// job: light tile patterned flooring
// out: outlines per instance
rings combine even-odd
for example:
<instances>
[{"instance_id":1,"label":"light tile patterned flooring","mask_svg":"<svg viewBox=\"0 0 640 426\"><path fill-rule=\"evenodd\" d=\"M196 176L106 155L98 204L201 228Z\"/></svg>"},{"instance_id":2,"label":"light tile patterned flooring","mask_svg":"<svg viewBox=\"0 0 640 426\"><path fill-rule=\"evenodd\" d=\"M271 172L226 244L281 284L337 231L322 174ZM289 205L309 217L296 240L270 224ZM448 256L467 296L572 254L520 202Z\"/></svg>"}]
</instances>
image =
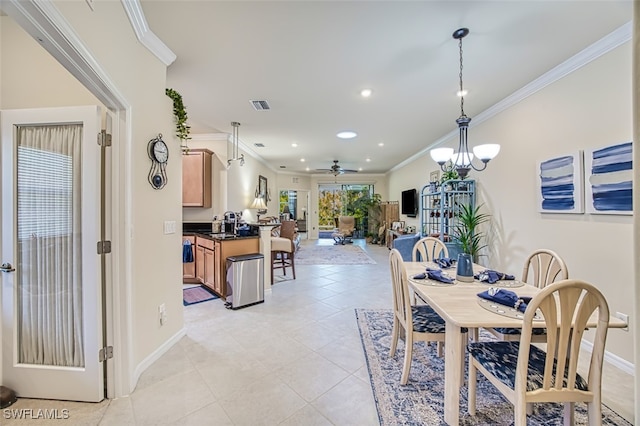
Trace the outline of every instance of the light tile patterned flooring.
<instances>
[{"instance_id":1,"label":"light tile patterned flooring","mask_svg":"<svg viewBox=\"0 0 640 426\"><path fill-rule=\"evenodd\" d=\"M264 303L235 311L226 310L221 299L184 308L187 335L144 372L130 397L90 404L69 402L21 399L9 409L69 409L69 420L10 420L3 411L2 425L44 425L48 423L84 425L276 425L376 425L378 420L353 308L392 308L388 268L388 250L384 247L366 245L357 240L378 264L372 265L298 265L296 280L279 278ZM604 401L628 419L633 417L633 377L607 365L604 374ZM302 244L331 244L333 240L304 240Z\"/></svg>"}]
</instances>

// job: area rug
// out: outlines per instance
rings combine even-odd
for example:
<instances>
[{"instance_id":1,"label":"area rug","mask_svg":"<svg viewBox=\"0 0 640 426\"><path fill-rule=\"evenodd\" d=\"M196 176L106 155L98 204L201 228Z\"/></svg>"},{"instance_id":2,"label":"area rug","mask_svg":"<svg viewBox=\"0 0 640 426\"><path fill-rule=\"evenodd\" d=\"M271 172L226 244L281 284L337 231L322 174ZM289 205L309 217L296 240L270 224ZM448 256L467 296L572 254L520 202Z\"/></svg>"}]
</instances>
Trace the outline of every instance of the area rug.
<instances>
[{"instance_id":1,"label":"area rug","mask_svg":"<svg viewBox=\"0 0 640 426\"><path fill-rule=\"evenodd\" d=\"M372 388L381 425L445 425L443 406L444 384L444 359L437 356L435 345L429 345L424 342L414 343L413 359L408 385L399 385L401 375L404 352L403 342L400 341L394 358L389 357L392 323L392 310L380 310L356 309L356 315L369 372ZM467 390L466 386L461 389L460 404L460 425L513 425L513 407L485 378L478 374L476 416L470 416L467 412ZM534 415L527 418L527 425L543 426L562 425L562 404L536 404ZM633 426L603 403L603 425L614 425ZM586 404L576 404L575 425L587 425Z\"/></svg>"},{"instance_id":2,"label":"area rug","mask_svg":"<svg viewBox=\"0 0 640 426\"><path fill-rule=\"evenodd\" d=\"M205 288L201 286L194 287L183 289L183 305L186 306L204 302L211 300L217 299L219 297Z\"/></svg>"},{"instance_id":3,"label":"area rug","mask_svg":"<svg viewBox=\"0 0 640 426\"><path fill-rule=\"evenodd\" d=\"M295 261L296 265L344 265L367 264L374 264L376 263L360 246L349 244L344 245L302 245L295 255Z\"/></svg>"}]
</instances>

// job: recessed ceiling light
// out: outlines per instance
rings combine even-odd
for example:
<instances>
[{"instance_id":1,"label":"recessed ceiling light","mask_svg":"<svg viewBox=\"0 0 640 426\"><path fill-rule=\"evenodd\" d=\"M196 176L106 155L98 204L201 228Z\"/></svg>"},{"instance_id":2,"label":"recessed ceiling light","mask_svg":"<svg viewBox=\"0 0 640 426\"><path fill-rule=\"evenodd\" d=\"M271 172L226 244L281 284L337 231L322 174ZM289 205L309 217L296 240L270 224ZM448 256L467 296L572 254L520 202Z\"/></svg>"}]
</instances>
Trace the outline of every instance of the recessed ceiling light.
<instances>
[{"instance_id":1,"label":"recessed ceiling light","mask_svg":"<svg viewBox=\"0 0 640 426\"><path fill-rule=\"evenodd\" d=\"M373 91L372 90L372 89L367 88L365 89L364 89L360 92L361 96L366 98L371 96Z\"/></svg>"},{"instance_id":2,"label":"recessed ceiling light","mask_svg":"<svg viewBox=\"0 0 640 426\"><path fill-rule=\"evenodd\" d=\"M301 157L300 162L305 162L306 161L303 157L302 159Z\"/></svg>"},{"instance_id":3,"label":"recessed ceiling light","mask_svg":"<svg viewBox=\"0 0 640 426\"><path fill-rule=\"evenodd\" d=\"M295 148L296 147L298 146L297 143L292 143L291 146Z\"/></svg>"},{"instance_id":4,"label":"recessed ceiling light","mask_svg":"<svg viewBox=\"0 0 640 426\"><path fill-rule=\"evenodd\" d=\"M384 145L384 143L380 142L382 143L378 143L379 148L380 147L383 147Z\"/></svg>"},{"instance_id":5,"label":"recessed ceiling light","mask_svg":"<svg viewBox=\"0 0 640 426\"><path fill-rule=\"evenodd\" d=\"M307 166L305 170L308 171L311 169L308 167Z\"/></svg>"},{"instance_id":6,"label":"recessed ceiling light","mask_svg":"<svg viewBox=\"0 0 640 426\"><path fill-rule=\"evenodd\" d=\"M357 133L353 131L342 131L336 134L337 137L343 139L348 139L355 138L357 135Z\"/></svg>"},{"instance_id":7,"label":"recessed ceiling light","mask_svg":"<svg viewBox=\"0 0 640 426\"><path fill-rule=\"evenodd\" d=\"M364 169L361 167L360 166L358 170L361 171Z\"/></svg>"},{"instance_id":8,"label":"recessed ceiling light","mask_svg":"<svg viewBox=\"0 0 640 426\"><path fill-rule=\"evenodd\" d=\"M371 159L370 158L366 158L366 162L371 162Z\"/></svg>"},{"instance_id":9,"label":"recessed ceiling light","mask_svg":"<svg viewBox=\"0 0 640 426\"><path fill-rule=\"evenodd\" d=\"M458 90L456 93L458 97L465 96L469 93L468 92L467 90L461 90L463 91Z\"/></svg>"}]
</instances>

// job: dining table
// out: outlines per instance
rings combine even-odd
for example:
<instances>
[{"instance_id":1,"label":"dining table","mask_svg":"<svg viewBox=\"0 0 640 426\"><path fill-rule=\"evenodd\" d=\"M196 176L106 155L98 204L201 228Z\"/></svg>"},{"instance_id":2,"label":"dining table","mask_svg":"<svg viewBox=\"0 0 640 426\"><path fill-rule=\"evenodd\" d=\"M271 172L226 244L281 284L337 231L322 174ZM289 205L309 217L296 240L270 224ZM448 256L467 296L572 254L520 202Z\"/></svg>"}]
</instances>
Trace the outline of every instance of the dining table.
<instances>
[{"instance_id":1,"label":"dining table","mask_svg":"<svg viewBox=\"0 0 640 426\"><path fill-rule=\"evenodd\" d=\"M409 283L415 293L436 311L445 320L445 344L444 348L445 368L444 419L448 425L459 425L460 398L466 352L466 343L463 339L462 327L468 329L505 327L510 328L522 328L522 315L520 311L481 299L478 294L490 288L504 288L514 292L520 297L534 297L541 289L516 280L502 280L491 284L474 279L471 283L456 280L456 267L441 270L443 274L455 280L449 284L429 279L413 279L414 276L425 272L426 268L440 269L437 264L429 262L404 262ZM612 316L609 326L621 328L628 326L625 322ZM488 268L478 264L473 264L474 275ZM595 316L592 322L587 325L596 326ZM544 321L539 321L539 327L544 328ZM536 320L532 325L536 328Z\"/></svg>"}]
</instances>

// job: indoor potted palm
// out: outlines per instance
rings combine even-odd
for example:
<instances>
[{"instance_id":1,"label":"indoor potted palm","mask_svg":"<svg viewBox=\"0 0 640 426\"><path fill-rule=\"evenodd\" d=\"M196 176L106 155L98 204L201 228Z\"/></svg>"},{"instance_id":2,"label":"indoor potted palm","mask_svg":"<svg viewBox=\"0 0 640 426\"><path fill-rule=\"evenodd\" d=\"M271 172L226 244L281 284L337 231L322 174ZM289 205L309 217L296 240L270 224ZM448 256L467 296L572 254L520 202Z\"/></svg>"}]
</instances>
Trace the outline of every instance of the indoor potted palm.
<instances>
[{"instance_id":1,"label":"indoor potted palm","mask_svg":"<svg viewBox=\"0 0 640 426\"><path fill-rule=\"evenodd\" d=\"M474 208L469 204L461 204L458 209L457 220L454 229L454 238L460 248L461 252L470 254L474 262L477 262L481 250L487 246L483 242L485 234L477 229L480 225L490 220L490 215L485 213L480 212L481 205Z\"/></svg>"}]
</instances>

